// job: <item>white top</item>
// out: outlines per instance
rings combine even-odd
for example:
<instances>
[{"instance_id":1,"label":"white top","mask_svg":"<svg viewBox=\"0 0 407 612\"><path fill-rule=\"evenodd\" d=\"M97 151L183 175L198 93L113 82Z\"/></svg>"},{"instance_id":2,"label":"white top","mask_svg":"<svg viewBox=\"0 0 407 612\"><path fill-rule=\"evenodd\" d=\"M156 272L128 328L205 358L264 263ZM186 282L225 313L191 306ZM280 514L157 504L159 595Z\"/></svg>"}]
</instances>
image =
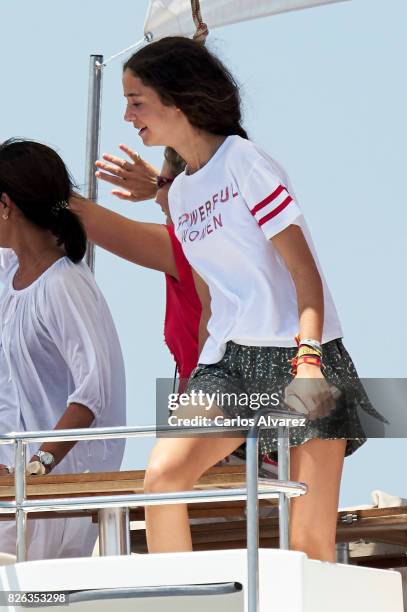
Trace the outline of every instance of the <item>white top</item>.
<instances>
[{"instance_id":1,"label":"white top","mask_svg":"<svg viewBox=\"0 0 407 612\"><path fill-rule=\"evenodd\" d=\"M0 280L5 286L0 298L0 432L44 430L53 429L70 403L81 403L95 414L94 427L120 426L125 424L125 384L124 365L118 338L109 309L86 263L74 264L66 257L59 259L28 287L17 291L11 284L19 262L10 249L0 249ZM79 441L54 470L60 472L106 471L119 469L124 451L124 440ZM14 464L11 447L1 445L0 450L0 463ZM30 454L42 443L30 447Z\"/></svg>"},{"instance_id":2,"label":"white top","mask_svg":"<svg viewBox=\"0 0 407 612\"><path fill-rule=\"evenodd\" d=\"M190 263L208 284L211 296L211 317L208 324L209 335L199 359L201 363L216 363L223 357L227 340L231 340L241 345L294 347L299 328L298 306L295 287L289 271L269 239L292 224L300 226L316 261L323 282L325 309L323 343L343 336L335 307L321 270L309 232L286 173L277 163L253 143L238 136L229 136L205 166L192 175L180 174L172 184L169 194L169 204L176 234Z\"/></svg>"}]
</instances>

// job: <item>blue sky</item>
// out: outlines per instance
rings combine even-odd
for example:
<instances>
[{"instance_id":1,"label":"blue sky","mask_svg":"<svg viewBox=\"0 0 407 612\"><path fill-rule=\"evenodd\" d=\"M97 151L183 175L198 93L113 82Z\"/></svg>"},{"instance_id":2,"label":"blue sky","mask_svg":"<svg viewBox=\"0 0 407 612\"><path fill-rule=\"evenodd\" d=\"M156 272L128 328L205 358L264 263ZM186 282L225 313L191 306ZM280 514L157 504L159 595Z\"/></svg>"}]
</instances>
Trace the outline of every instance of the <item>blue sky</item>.
<instances>
[{"instance_id":1,"label":"blue sky","mask_svg":"<svg viewBox=\"0 0 407 612\"><path fill-rule=\"evenodd\" d=\"M405 243L406 211L404 193L407 91L405 75L407 5L404 0L353 0L349 2L234 25L210 32L209 44L232 69L242 87L246 127L251 137L286 167L308 221L343 324L346 344L362 377L404 377L405 369L406 324ZM37 139L57 148L81 185L84 175L89 54L100 53L107 57L142 37L147 0L123 0L114 8L106 2L13 0L0 6L1 92L0 137L21 136ZM163 342L164 279L159 273L143 270L98 250L95 275L110 305L121 338L128 378L128 424L150 424L154 422L155 378L173 375L173 363ZM369 492L376 488L407 496L404 467L405 440L371 440L346 462L341 497L341 504L369 503ZM124 103L121 87L121 60L114 61L104 70L101 151L115 153L120 142L127 144L159 166L163 151L144 148L134 129L123 121ZM99 201L132 218L162 222L161 215L154 203L132 204L116 201L104 185L99 190ZM152 441L142 439L129 442L124 467L144 467Z\"/></svg>"}]
</instances>

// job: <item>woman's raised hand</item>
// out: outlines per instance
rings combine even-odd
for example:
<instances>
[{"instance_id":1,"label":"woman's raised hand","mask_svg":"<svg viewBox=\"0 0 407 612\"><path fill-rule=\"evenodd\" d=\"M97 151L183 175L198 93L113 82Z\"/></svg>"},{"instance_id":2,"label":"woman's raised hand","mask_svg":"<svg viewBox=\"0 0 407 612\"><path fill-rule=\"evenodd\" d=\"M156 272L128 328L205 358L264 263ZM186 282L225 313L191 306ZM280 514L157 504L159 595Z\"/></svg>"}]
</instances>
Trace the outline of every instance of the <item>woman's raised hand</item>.
<instances>
[{"instance_id":1,"label":"woman's raised hand","mask_svg":"<svg viewBox=\"0 0 407 612\"><path fill-rule=\"evenodd\" d=\"M96 177L120 188L112 190L112 194L121 199L136 202L151 199L155 197L157 189L157 177L159 173L153 166L144 160L135 152L122 143L119 147L130 159L130 161L108 154L103 154L103 160L96 161L97 168L101 169L96 172Z\"/></svg>"}]
</instances>

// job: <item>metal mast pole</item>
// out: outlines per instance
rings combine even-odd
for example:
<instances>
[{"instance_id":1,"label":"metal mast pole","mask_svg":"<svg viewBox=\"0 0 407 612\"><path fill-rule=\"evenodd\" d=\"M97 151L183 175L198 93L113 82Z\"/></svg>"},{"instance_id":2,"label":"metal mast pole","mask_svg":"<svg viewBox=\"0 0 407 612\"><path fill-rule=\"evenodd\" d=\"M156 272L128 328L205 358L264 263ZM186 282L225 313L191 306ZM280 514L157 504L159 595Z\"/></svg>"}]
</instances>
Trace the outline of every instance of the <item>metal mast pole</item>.
<instances>
[{"instance_id":1,"label":"metal mast pole","mask_svg":"<svg viewBox=\"0 0 407 612\"><path fill-rule=\"evenodd\" d=\"M95 163L99 156L101 112L102 69L103 59L103 55L90 55L89 74L88 112L87 125L86 155L85 178L85 196L89 199L96 200L98 190L97 181L95 175ZM86 258L86 262L93 273L95 269L95 261L94 244L88 243Z\"/></svg>"}]
</instances>

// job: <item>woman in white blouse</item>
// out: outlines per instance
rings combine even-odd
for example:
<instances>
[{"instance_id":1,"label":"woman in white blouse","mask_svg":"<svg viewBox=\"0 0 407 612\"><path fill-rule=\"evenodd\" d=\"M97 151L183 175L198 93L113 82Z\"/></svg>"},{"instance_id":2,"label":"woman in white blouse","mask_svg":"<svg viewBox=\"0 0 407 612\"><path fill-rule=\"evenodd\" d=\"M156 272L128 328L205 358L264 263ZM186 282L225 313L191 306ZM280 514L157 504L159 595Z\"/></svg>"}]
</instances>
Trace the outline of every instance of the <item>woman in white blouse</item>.
<instances>
[{"instance_id":1,"label":"woman in white blouse","mask_svg":"<svg viewBox=\"0 0 407 612\"><path fill-rule=\"evenodd\" d=\"M5 285L0 300L0 432L117 426L125 424L125 385L124 366L118 337L108 307L87 266L82 262L86 248L86 235L78 219L66 206L72 191L72 182L63 162L56 152L42 144L20 140L10 140L0 145L0 281ZM89 442L49 442L30 446L27 458L33 473L63 473L119 470L125 445L122 440L97 440ZM29 559L84 556L91 554L96 536L95 527L89 518L29 520ZM15 552L15 528L13 522L0 522L0 551ZM11 445L0 445L0 476L11 472L13 465L13 449Z\"/></svg>"}]
</instances>

